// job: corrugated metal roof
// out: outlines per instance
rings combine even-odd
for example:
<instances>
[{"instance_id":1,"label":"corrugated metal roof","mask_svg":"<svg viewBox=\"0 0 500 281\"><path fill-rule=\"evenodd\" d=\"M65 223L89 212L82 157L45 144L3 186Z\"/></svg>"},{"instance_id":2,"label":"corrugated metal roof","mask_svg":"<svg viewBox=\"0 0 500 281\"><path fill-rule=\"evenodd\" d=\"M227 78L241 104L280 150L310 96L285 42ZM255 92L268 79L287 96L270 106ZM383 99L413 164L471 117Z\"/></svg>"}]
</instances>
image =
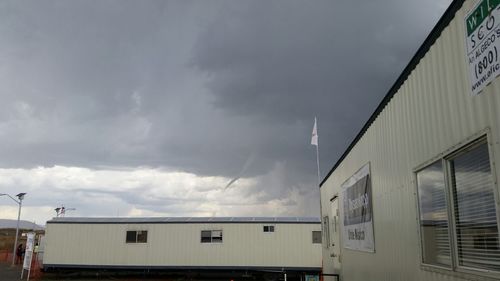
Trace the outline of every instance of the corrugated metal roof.
<instances>
[{"instance_id":1,"label":"corrugated metal roof","mask_svg":"<svg viewBox=\"0 0 500 281\"><path fill-rule=\"evenodd\" d=\"M118 224L159 223L235 223L320 223L320 219L317 217L58 217L46 222L50 223L91 224Z\"/></svg>"}]
</instances>

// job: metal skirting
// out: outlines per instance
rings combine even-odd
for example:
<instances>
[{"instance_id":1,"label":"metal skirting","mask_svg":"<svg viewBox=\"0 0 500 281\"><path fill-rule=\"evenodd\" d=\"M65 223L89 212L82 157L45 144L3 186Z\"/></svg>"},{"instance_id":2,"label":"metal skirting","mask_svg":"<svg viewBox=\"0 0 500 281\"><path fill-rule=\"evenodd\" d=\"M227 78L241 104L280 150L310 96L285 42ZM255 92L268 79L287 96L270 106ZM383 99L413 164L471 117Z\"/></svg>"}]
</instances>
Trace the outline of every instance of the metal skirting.
<instances>
[{"instance_id":1,"label":"metal skirting","mask_svg":"<svg viewBox=\"0 0 500 281\"><path fill-rule=\"evenodd\" d=\"M321 272L321 268L317 267L273 267L251 266L157 266L135 265L89 265L67 264L44 264L43 266L44 270L65 269L96 269L119 270L161 270L198 271L247 271L270 272L306 272L317 273Z\"/></svg>"}]
</instances>

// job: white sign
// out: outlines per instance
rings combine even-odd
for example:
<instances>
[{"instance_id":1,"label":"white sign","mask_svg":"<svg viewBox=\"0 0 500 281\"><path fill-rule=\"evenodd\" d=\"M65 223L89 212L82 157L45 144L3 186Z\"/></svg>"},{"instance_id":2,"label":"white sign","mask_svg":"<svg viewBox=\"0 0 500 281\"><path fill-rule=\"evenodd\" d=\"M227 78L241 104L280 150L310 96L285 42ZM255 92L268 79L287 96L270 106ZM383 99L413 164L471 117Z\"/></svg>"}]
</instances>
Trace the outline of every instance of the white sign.
<instances>
[{"instance_id":1,"label":"white sign","mask_svg":"<svg viewBox=\"0 0 500 281\"><path fill-rule=\"evenodd\" d=\"M478 95L483 89L487 85L493 81L500 73L500 60L499 56L500 48L500 0L482 0L465 16L466 34L467 61L469 68L469 73L471 85L471 95Z\"/></svg>"},{"instance_id":2,"label":"white sign","mask_svg":"<svg viewBox=\"0 0 500 281\"><path fill-rule=\"evenodd\" d=\"M31 266L32 257L33 253L33 249L34 243L35 233L28 233L27 235L27 239L25 251L24 261L23 265L23 269L30 270Z\"/></svg>"},{"instance_id":3,"label":"white sign","mask_svg":"<svg viewBox=\"0 0 500 281\"><path fill-rule=\"evenodd\" d=\"M370 167L367 163L355 174L342 185L342 218L343 216L342 238L344 247L349 249L370 252L375 252L374 242L373 227L372 202L372 193L370 173Z\"/></svg>"}]
</instances>

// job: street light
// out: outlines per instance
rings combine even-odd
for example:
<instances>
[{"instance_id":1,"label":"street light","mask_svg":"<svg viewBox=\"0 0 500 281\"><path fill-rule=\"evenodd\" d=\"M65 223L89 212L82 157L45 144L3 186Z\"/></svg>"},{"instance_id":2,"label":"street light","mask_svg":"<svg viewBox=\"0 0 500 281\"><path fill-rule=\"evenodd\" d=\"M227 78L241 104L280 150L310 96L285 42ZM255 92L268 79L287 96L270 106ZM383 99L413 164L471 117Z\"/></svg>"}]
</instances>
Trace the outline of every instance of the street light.
<instances>
[{"instance_id":1,"label":"street light","mask_svg":"<svg viewBox=\"0 0 500 281\"><path fill-rule=\"evenodd\" d=\"M22 204L22 200L23 200L26 193L20 193L15 196L18 197L19 201L14 198L8 194L4 193L0 193L0 196L5 196L5 195L9 197L13 200L19 205L18 214L17 224L16 229L16 233L14 245L13 249L12 266L14 266L16 257L16 251L18 239L19 227L20 217Z\"/></svg>"}]
</instances>

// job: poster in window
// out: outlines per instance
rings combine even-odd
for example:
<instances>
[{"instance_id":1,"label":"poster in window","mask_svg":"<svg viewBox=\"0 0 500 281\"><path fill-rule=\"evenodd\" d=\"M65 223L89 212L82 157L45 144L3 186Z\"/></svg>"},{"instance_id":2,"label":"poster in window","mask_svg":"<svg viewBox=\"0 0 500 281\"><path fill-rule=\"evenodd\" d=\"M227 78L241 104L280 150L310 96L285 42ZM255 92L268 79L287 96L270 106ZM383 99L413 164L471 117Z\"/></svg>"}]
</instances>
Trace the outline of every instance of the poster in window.
<instances>
[{"instance_id":1,"label":"poster in window","mask_svg":"<svg viewBox=\"0 0 500 281\"><path fill-rule=\"evenodd\" d=\"M370 166L367 164L342 184L342 212L343 222L342 237L344 247L348 249L369 252L375 252L374 243L373 225L372 204L372 193L370 171Z\"/></svg>"}]
</instances>

